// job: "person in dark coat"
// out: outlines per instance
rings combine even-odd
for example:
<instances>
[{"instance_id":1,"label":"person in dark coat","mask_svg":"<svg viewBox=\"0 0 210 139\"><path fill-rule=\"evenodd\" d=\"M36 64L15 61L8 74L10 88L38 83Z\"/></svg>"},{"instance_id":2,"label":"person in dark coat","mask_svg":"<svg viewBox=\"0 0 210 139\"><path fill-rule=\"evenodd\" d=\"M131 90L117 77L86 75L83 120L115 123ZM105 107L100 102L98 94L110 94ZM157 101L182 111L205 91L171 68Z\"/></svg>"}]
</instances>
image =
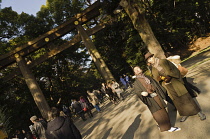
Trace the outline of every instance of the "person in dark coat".
<instances>
[{"instance_id":1,"label":"person in dark coat","mask_svg":"<svg viewBox=\"0 0 210 139\"><path fill-rule=\"evenodd\" d=\"M143 74L141 68L138 66L137 66L133 69L136 76L136 79L134 83L134 91L142 102L147 106L152 114L153 117L157 123L159 128L161 132L166 131L173 132L181 130L180 128L176 127L171 127L171 125L169 117L167 112L165 109L166 105L163 99L167 100L165 99L168 97L165 89L157 82L152 78Z\"/></svg>"},{"instance_id":2,"label":"person in dark coat","mask_svg":"<svg viewBox=\"0 0 210 139\"><path fill-rule=\"evenodd\" d=\"M81 102L80 104L77 100L76 102L76 99L72 99L72 103L71 106L74 112L79 115L82 119L84 121L86 121L85 114L84 116L85 113L82 107Z\"/></svg>"},{"instance_id":3,"label":"person in dark coat","mask_svg":"<svg viewBox=\"0 0 210 139\"><path fill-rule=\"evenodd\" d=\"M50 111L48 113L49 120L50 120L47 125L46 135L47 139L82 139L82 137L79 130L76 127L71 121L69 118L64 118L66 117L59 116L60 113L58 109L54 107L52 107Z\"/></svg>"},{"instance_id":4,"label":"person in dark coat","mask_svg":"<svg viewBox=\"0 0 210 139\"><path fill-rule=\"evenodd\" d=\"M162 84L162 86L166 89L169 96L172 100L180 116L190 116L198 114L199 116L203 116L201 112L200 114L201 109L199 107L192 98L185 87L183 82L182 77L179 70L177 69L175 65L166 59L161 59L154 57L154 54L152 54L149 52L145 55L145 59L152 67L152 74L154 79Z\"/></svg>"}]
</instances>

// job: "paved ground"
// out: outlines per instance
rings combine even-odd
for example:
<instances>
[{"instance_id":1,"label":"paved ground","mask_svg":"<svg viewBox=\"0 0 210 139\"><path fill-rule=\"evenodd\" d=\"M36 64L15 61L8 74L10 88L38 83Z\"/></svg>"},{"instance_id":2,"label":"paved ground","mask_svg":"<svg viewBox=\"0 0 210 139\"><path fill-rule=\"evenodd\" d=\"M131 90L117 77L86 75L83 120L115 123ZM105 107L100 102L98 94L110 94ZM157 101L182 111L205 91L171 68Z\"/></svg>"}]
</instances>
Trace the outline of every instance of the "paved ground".
<instances>
[{"instance_id":1,"label":"paved ground","mask_svg":"<svg viewBox=\"0 0 210 139\"><path fill-rule=\"evenodd\" d=\"M155 122L152 117L149 111L143 103L138 100L134 93L132 93L132 89L129 89L130 93L125 93L126 97L126 100L116 105L111 104L107 100L103 107L103 112L101 113L94 112L94 117L84 122L80 120L74 122L81 132L83 139L209 139L210 137L210 60L206 60L210 57L210 50L182 63L184 66L190 68L188 75L188 79L201 89L202 93L197 97L197 99L204 113L206 114L207 118L205 121L201 121L197 115L189 117L185 122L179 122L180 118L179 114L177 114L176 121L176 126L180 127L182 130L178 132L173 133L163 132L159 132Z\"/></svg>"}]
</instances>

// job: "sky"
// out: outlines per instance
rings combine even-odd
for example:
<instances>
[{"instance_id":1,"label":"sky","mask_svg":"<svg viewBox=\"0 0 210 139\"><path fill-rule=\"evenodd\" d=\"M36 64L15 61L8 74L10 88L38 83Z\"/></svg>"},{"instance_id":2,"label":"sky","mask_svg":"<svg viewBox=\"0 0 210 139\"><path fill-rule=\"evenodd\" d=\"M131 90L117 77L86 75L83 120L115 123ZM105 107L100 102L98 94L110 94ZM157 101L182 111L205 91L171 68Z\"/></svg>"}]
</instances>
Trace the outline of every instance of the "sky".
<instances>
[{"instance_id":1,"label":"sky","mask_svg":"<svg viewBox=\"0 0 210 139\"><path fill-rule=\"evenodd\" d=\"M1 9L5 8L6 7L12 7L12 10L15 11L20 14L20 13L24 12L28 14L33 14L35 17L37 12L38 12L38 10L39 12L42 5L46 5L46 0L2 0L2 3L0 3L1 5Z\"/></svg>"}]
</instances>

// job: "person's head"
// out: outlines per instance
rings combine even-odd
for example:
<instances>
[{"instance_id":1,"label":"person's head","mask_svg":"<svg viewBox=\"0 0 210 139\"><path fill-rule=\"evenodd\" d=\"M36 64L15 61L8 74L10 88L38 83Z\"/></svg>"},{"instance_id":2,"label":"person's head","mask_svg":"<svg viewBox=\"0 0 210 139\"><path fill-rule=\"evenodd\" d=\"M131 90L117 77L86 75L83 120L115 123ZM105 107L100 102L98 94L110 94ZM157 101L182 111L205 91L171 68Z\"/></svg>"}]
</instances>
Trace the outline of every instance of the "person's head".
<instances>
[{"instance_id":1,"label":"person's head","mask_svg":"<svg viewBox=\"0 0 210 139\"><path fill-rule=\"evenodd\" d=\"M30 120L32 123L36 122L38 120L37 115L36 117L35 115L31 117Z\"/></svg>"},{"instance_id":2,"label":"person's head","mask_svg":"<svg viewBox=\"0 0 210 139\"><path fill-rule=\"evenodd\" d=\"M75 102L77 100L75 99L71 99L72 102Z\"/></svg>"},{"instance_id":3,"label":"person's head","mask_svg":"<svg viewBox=\"0 0 210 139\"><path fill-rule=\"evenodd\" d=\"M135 66L133 69L133 70L136 76L137 75L138 75L142 73L142 69L138 66Z\"/></svg>"},{"instance_id":4,"label":"person's head","mask_svg":"<svg viewBox=\"0 0 210 139\"><path fill-rule=\"evenodd\" d=\"M149 52L148 51L145 55L145 59L147 63L154 64L155 60L154 54L152 54Z\"/></svg>"},{"instance_id":5,"label":"person's head","mask_svg":"<svg viewBox=\"0 0 210 139\"><path fill-rule=\"evenodd\" d=\"M165 54L166 58L174 55L170 52L165 52Z\"/></svg>"},{"instance_id":6,"label":"person's head","mask_svg":"<svg viewBox=\"0 0 210 139\"><path fill-rule=\"evenodd\" d=\"M59 117L60 113L60 112L56 107L52 107L50 111L48 111L48 116L49 120L52 120L56 118L57 117Z\"/></svg>"}]
</instances>

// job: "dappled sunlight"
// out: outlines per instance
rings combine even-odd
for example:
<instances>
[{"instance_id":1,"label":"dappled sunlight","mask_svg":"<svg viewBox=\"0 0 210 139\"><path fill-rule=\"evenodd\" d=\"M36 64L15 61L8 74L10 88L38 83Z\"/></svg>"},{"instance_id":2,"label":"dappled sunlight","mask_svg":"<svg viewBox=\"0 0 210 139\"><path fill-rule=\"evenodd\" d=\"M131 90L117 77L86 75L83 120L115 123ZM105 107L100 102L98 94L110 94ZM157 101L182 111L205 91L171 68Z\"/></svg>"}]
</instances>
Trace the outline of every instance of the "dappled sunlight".
<instances>
[{"instance_id":1,"label":"dappled sunlight","mask_svg":"<svg viewBox=\"0 0 210 139\"><path fill-rule=\"evenodd\" d=\"M40 93L41 92L36 92L34 95L34 100L35 98L36 102L41 102L42 101L42 97Z\"/></svg>"},{"instance_id":2,"label":"dappled sunlight","mask_svg":"<svg viewBox=\"0 0 210 139\"><path fill-rule=\"evenodd\" d=\"M36 87L37 85L33 83L32 82L29 86L30 89L36 89Z\"/></svg>"},{"instance_id":3,"label":"dappled sunlight","mask_svg":"<svg viewBox=\"0 0 210 139\"><path fill-rule=\"evenodd\" d=\"M55 35L57 36L61 36L62 34L56 32Z\"/></svg>"},{"instance_id":4,"label":"dappled sunlight","mask_svg":"<svg viewBox=\"0 0 210 139\"><path fill-rule=\"evenodd\" d=\"M85 15L78 19L80 22L84 22L88 20L87 16Z\"/></svg>"},{"instance_id":5,"label":"dappled sunlight","mask_svg":"<svg viewBox=\"0 0 210 139\"><path fill-rule=\"evenodd\" d=\"M84 122L82 121L76 122L77 127L79 128L82 134L84 139L100 138L101 139L129 139L130 136L133 139L148 139L152 138L159 139L174 139L181 138L179 139L188 138L205 138L210 136L209 130L210 126L208 117L210 117L210 113L208 105L210 101L210 90L209 79L210 81L209 71L210 69L203 65L205 67L199 70L200 66L195 68L189 72L188 77L196 86L200 88L202 92L198 95L197 99L204 113L206 114L207 118L205 121L201 121L198 115L191 116L184 122L179 122L181 117L178 113L175 125L176 127L180 127L182 130L178 132L173 133L165 132L160 132L157 127L156 123L147 107L135 96L132 89L129 91L133 92L131 93L126 92L125 94L126 100L116 105L111 104L109 101L102 105L103 113L95 113L93 118L88 120Z\"/></svg>"},{"instance_id":6,"label":"dappled sunlight","mask_svg":"<svg viewBox=\"0 0 210 139\"><path fill-rule=\"evenodd\" d=\"M30 41L29 40L28 45L32 45L32 42ZM20 48L18 51L21 50Z\"/></svg>"},{"instance_id":7,"label":"dappled sunlight","mask_svg":"<svg viewBox=\"0 0 210 139\"><path fill-rule=\"evenodd\" d=\"M93 138L97 136L103 137L107 137L111 139L116 138L120 138L124 137L125 138L130 135L135 136L135 131L133 131L133 129L138 130L140 129L140 125L142 120L141 115L146 109L146 107L143 103L142 105L138 99L138 98L131 93L126 96L126 100L123 102L118 103L120 104L114 105L112 104L108 106L109 102L103 110L103 112L101 113L94 114L94 118L92 119L88 119L86 123L82 121L76 122L76 125L80 128L78 129L82 128L82 134L84 138ZM150 121L152 120L149 117ZM129 95L131 95L130 99Z\"/></svg>"}]
</instances>

